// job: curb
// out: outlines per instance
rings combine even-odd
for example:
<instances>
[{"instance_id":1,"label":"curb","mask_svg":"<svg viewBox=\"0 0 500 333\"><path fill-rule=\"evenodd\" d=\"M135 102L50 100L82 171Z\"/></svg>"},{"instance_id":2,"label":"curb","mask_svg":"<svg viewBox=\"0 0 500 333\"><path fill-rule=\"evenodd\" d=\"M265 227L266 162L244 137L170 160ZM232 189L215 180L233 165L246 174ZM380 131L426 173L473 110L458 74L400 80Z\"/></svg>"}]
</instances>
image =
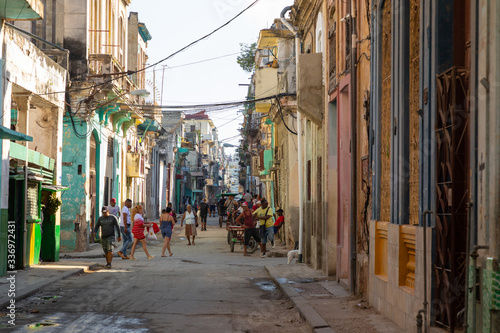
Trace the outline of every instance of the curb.
<instances>
[{"instance_id":1,"label":"curb","mask_svg":"<svg viewBox=\"0 0 500 333\"><path fill-rule=\"evenodd\" d=\"M312 306L308 304L306 300L285 280L279 278L278 270L273 266L266 265L265 268L273 281L284 295L293 302L299 312L300 316L304 319L311 332L316 333L335 333L328 324L318 313Z\"/></svg>"},{"instance_id":2,"label":"curb","mask_svg":"<svg viewBox=\"0 0 500 333\"><path fill-rule=\"evenodd\" d=\"M17 301L27 298L46 286L67 278L77 274L82 273L91 269L99 265L96 263L91 263L87 266L83 265L82 268L78 268L72 269L67 272L61 274L44 280L40 282L33 285L29 286L18 292L16 292L14 299ZM0 297L0 308L5 309L10 303L12 298L6 297Z\"/></svg>"}]
</instances>

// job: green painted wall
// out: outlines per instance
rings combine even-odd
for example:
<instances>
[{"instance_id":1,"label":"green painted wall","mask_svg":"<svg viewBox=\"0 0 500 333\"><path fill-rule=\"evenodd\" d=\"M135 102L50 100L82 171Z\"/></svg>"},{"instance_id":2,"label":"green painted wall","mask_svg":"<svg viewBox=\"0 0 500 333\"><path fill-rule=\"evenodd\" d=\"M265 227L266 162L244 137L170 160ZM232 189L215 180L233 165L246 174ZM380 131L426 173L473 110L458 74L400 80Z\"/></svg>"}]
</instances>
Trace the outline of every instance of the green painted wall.
<instances>
[{"instance_id":1,"label":"green painted wall","mask_svg":"<svg viewBox=\"0 0 500 333\"><path fill-rule=\"evenodd\" d=\"M42 246L41 257L43 261L47 261L52 262L59 261L60 239L60 226L55 224L55 216L50 216L44 221L43 226L43 230L41 246Z\"/></svg>"},{"instance_id":2,"label":"green painted wall","mask_svg":"<svg viewBox=\"0 0 500 333\"><path fill-rule=\"evenodd\" d=\"M500 308L500 272L499 263L492 257L486 259L486 267L483 271L483 287L482 289L483 293L482 297L483 313L482 311L483 319L483 327L482 332L500 332L500 326L493 326L492 322L498 322L499 318L498 319Z\"/></svg>"},{"instance_id":3,"label":"green painted wall","mask_svg":"<svg viewBox=\"0 0 500 333\"><path fill-rule=\"evenodd\" d=\"M61 211L60 240L60 249L63 251L74 251L76 247L75 221L78 215L82 214L84 220L89 220L90 216L89 207L87 207L87 196L85 190L85 182L88 180L89 160L88 156L89 152L89 139L81 138L76 135L70 120L65 118L64 124L62 165L62 184L70 188L63 192L61 198L62 202ZM86 134L88 130L88 125L84 122L76 122L76 130L81 134ZM81 170L80 175L79 173L79 167Z\"/></svg>"},{"instance_id":4,"label":"green painted wall","mask_svg":"<svg viewBox=\"0 0 500 333\"><path fill-rule=\"evenodd\" d=\"M7 270L7 237L8 213L7 209L0 209L0 276L6 275Z\"/></svg>"}]
</instances>

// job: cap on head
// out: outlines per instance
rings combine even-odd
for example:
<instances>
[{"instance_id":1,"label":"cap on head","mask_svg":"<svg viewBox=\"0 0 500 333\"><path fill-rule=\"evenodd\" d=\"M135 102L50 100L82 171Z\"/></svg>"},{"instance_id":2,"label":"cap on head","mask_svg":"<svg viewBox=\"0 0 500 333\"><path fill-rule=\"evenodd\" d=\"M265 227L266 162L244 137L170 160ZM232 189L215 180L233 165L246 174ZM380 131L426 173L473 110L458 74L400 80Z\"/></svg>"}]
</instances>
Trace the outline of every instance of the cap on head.
<instances>
[{"instance_id":1,"label":"cap on head","mask_svg":"<svg viewBox=\"0 0 500 333\"><path fill-rule=\"evenodd\" d=\"M105 206L103 206L101 210L101 212L108 212L108 208Z\"/></svg>"},{"instance_id":2,"label":"cap on head","mask_svg":"<svg viewBox=\"0 0 500 333\"><path fill-rule=\"evenodd\" d=\"M112 203L116 203L116 199L114 198L113 198L109 201Z\"/></svg>"},{"instance_id":3,"label":"cap on head","mask_svg":"<svg viewBox=\"0 0 500 333\"><path fill-rule=\"evenodd\" d=\"M284 212L283 209L281 209L281 208L276 211L282 213Z\"/></svg>"},{"instance_id":4,"label":"cap on head","mask_svg":"<svg viewBox=\"0 0 500 333\"><path fill-rule=\"evenodd\" d=\"M257 205L261 204L261 201L257 201L256 204L259 204Z\"/></svg>"},{"instance_id":5,"label":"cap on head","mask_svg":"<svg viewBox=\"0 0 500 333\"><path fill-rule=\"evenodd\" d=\"M242 207L248 207L248 204L245 202L243 202L242 205Z\"/></svg>"}]
</instances>

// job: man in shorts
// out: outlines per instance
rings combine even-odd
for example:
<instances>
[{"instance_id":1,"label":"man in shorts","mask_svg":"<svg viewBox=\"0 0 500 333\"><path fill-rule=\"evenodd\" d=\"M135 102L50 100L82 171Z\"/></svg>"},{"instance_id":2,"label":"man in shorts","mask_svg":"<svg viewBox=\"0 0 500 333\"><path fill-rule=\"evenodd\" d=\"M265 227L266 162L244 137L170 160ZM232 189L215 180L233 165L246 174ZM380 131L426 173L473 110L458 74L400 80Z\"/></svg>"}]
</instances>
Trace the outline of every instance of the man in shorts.
<instances>
[{"instance_id":1,"label":"man in shorts","mask_svg":"<svg viewBox=\"0 0 500 333\"><path fill-rule=\"evenodd\" d=\"M261 207L256 210L252 215L259 221L260 227L259 226L262 249L262 253L261 257L263 258L267 257L266 246L267 240L274 241L274 224L272 216L273 216L273 211L268 205L267 200L263 198L261 201Z\"/></svg>"},{"instance_id":2,"label":"man in shorts","mask_svg":"<svg viewBox=\"0 0 500 333\"><path fill-rule=\"evenodd\" d=\"M211 217L215 217L216 211L216 201L215 194L211 194L209 201L210 208L210 212L209 216Z\"/></svg>"},{"instance_id":3,"label":"man in shorts","mask_svg":"<svg viewBox=\"0 0 500 333\"><path fill-rule=\"evenodd\" d=\"M111 215L107 207L103 206L101 212L102 212L102 216L98 218L94 230L96 234L100 226L101 230L101 243L106 259L106 268L111 269L111 264L113 256L113 245L115 238L115 229L118 236L117 240L121 241L119 224L117 218L113 215Z\"/></svg>"},{"instance_id":4,"label":"man in shorts","mask_svg":"<svg viewBox=\"0 0 500 333\"><path fill-rule=\"evenodd\" d=\"M208 203L207 205L207 200L205 197L202 202L199 206L201 222L201 231L206 231L207 221L207 215L211 214L210 213L210 209Z\"/></svg>"}]
</instances>

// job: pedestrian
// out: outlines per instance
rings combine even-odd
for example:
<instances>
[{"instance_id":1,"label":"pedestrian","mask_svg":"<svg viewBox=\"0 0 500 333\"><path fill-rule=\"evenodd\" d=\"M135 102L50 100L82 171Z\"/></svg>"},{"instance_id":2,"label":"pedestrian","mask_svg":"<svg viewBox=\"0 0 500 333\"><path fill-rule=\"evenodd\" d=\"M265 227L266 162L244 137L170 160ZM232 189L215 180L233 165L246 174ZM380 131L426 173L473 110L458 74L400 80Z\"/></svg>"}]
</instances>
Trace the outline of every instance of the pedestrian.
<instances>
[{"instance_id":1,"label":"pedestrian","mask_svg":"<svg viewBox=\"0 0 500 333\"><path fill-rule=\"evenodd\" d=\"M192 240L192 245L196 245L195 242L195 238L197 234L196 229L196 227L198 223L197 215L193 212L192 207L191 205L187 205L186 209L181 220L181 228L183 225L184 221L186 221L185 232L186 238L187 236L188 244L186 245L191 245L191 242L190 237L192 236L193 242Z\"/></svg>"},{"instance_id":2,"label":"pedestrian","mask_svg":"<svg viewBox=\"0 0 500 333\"><path fill-rule=\"evenodd\" d=\"M209 199L210 211L209 217L215 217L216 211L216 201L215 194L212 193Z\"/></svg>"},{"instance_id":3,"label":"pedestrian","mask_svg":"<svg viewBox=\"0 0 500 333\"><path fill-rule=\"evenodd\" d=\"M281 208L276 211L278 217L275 222L273 227L274 229L274 235L276 235L285 222L283 214L284 211ZM275 238L274 236L272 242L271 240L272 248L275 248L275 244L274 243Z\"/></svg>"},{"instance_id":4,"label":"pedestrian","mask_svg":"<svg viewBox=\"0 0 500 333\"><path fill-rule=\"evenodd\" d=\"M130 259L133 260L137 260L134 256L135 250L138 243L140 241L148 260L152 260L155 256L150 255L147 248L147 245L144 233L145 227L152 227L152 223L144 223L144 219L142 216L144 210L142 205L138 205L133 208L132 212L133 220L133 225L132 232L134 236L134 241L132 247Z\"/></svg>"},{"instance_id":5,"label":"pedestrian","mask_svg":"<svg viewBox=\"0 0 500 333\"><path fill-rule=\"evenodd\" d=\"M105 267L111 270L111 264L113 256L113 248L115 237L115 229L118 235L117 240L121 242L120 231L117 218L115 216L110 214L108 208L104 205L101 210L102 216L98 218L94 229L94 233L97 233L98 229L101 228L101 243L105 256L107 263Z\"/></svg>"},{"instance_id":6,"label":"pedestrian","mask_svg":"<svg viewBox=\"0 0 500 333\"><path fill-rule=\"evenodd\" d=\"M128 248L133 242L131 231L131 218L130 209L132 205L131 199L126 199L124 206L121 212L120 226L120 230L122 235L123 242L121 250L117 252L119 256L123 259L131 259L127 255Z\"/></svg>"},{"instance_id":7,"label":"pedestrian","mask_svg":"<svg viewBox=\"0 0 500 333\"><path fill-rule=\"evenodd\" d=\"M178 222L177 220L177 216L175 210L174 211L173 206L171 202L170 201L166 207L171 209L171 213L169 214L173 217L174 221L174 224Z\"/></svg>"},{"instance_id":8,"label":"pedestrian","mask_svg":"<svg viewBox=\"0 0 500 333\"><path fill-rule=\"evenodd\" d=\"M252 196L249 192L249 190L247 190L243 197L244 200L249 206L252 202Z\"/></svg>"},{"instance_id":9,"label":"pedestrian","mask_svg":"<svg viewBox=\"0 0 500 333\"><path fill-rule=\"evenodd\" d=\"M262 246L262 253L261 257L267 257L266 248L266 244L268 240L273 241L274 237L274 225L272 217L273 213L272 209L268 205L267 201L264 197L261 201L261 207L256 210L253 214L255 218L259 221L260 225L259 230L260 228L260 235Z\"/></svg>"},{"instance_id":10,"label":"pedestrian","mask_svg":"<svg viewBox=\"0 0 500 333\"><path fill-rule=\"evenodd\" d=\"M249 244L250 238L253 236L256 242L258 242L262 253L262 246L260 237L252 213L248 207L248 205L245 201L242 205L243 211L236 219L236 222L245 229L244 232L244 256L251 256L247 252L247 248ZM243 220L244 224L241 224L240 220Z\"/></svg>"},{"instance_id":11,"label":"pedestrian","mask_svg":"<svg viewBox=\"0 0 500 333\"><path fill-rule=\"evenodd\" d=\"M120 208L116 203L116 199L114 198L113 197L110 201L110 205L108 207L108 211L109 211L111 215L114 215L119 221L120 219Z\"/></svg>"},{"instance_id":12,"label":"pedestrian","mask_svg":"<svg viewBox=\"0 0 500 333\"><path fill-rule=\"evenodd\" d=\"M171 213L172 209L168 207L162 210L162 214L160 218L160 230L164 240L161 257L166 257L165 251L167 248L170 256L174 255L172 254L170 246L170 242L172 235L172 230L175 222Z\"/></svg>"},{"instance_id":13,"label":"pedestrian","mask_svg":"<svg viewBox=\"0 0 500 333\"><path fill-rule=\"evenodd\" d=\"M257 200L254 205L253 204L252 210L255 211L261 207L261 201Z\"/></svg>"},{"instance_id":14,"label":"pedestrian","mask_svg":"<svg viewBox=\"0 0 500 333\"><path fill-rule=\"evenodd\" d=\"M207 215L211 214L210 213L210 209L208 203L207 205L207 200L205 197L200 205L199 212L200 212L201 228L202 231L206 231L207 221Z\"/></svg>"}]
</instances>

